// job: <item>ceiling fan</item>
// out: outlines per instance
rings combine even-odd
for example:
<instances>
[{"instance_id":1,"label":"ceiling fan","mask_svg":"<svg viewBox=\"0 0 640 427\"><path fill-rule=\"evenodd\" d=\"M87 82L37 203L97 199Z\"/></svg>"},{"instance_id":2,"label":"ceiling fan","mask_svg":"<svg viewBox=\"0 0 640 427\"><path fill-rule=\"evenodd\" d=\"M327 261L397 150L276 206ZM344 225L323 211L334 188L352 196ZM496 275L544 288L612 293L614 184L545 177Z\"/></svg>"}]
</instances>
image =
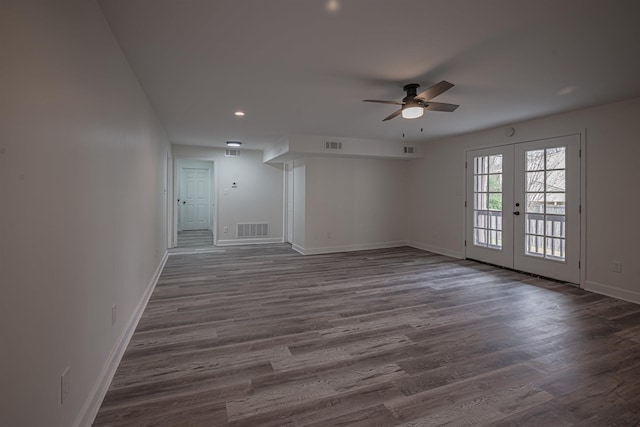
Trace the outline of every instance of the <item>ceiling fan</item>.
<instances>
[{"instance_id":1,"label":"ceiling fan","mask_svg":"<svg viewBox=\"0 0 640 427\"><path fill-rule=\"evenodd\" d=\"M401 114L403 118L410 119L422 117L424 110L453 112L459 105L435 102L431 102L432 99L448 90L454 86L453 84L443 80L417 95L417 89L420 85L415 83L404 85L403 90L407 93L401 102L397 101L369 100L365 100L362 102L371 102L398 105L403 107L382 120L385 121L392 119Z\"/></svg>"}]
</instances>

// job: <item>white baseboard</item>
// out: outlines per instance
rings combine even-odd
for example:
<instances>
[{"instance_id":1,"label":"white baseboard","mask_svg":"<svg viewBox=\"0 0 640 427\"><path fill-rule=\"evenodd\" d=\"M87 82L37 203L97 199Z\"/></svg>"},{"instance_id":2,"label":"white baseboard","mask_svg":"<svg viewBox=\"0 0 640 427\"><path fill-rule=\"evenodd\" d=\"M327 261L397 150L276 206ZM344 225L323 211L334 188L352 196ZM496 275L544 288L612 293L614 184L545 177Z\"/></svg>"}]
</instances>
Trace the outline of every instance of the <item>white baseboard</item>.
<instances>
[{"instance_id":1,"label":"white baseboard","mask_svg":"<svg viewBox=\"0 0 640 427\"><path fill-rule=\"evenodd\" d=\"M292 245L292 248L303 255L313 255L356 251L378 249L406 246L408 244L404 241L392 241L388 242L382 242L362 244L325 247L313 248L303 248L297 245Z\"/></svg>"},{"instance_id":2,"label":"white baseboard","mask_svg":"<svg viewBox=\"0 0 640 427\"><path fill-rule=\"evenodd\" d=\"M168 258L168 252L165 251L164 255L144 293L122 333L112 349L102 370L90 394L86 400L81 411L74 424L74 427L79 427L90 426L95 419L120 362L128 345L160 276Z\"/></svg>"},{"instance_id":3,"label":"white baseboard","mask_svg":"<svg viewBox=\"0 0 640 427\"><path fill-rule=\"evenodd\" d=\"M464 259L464 253L462 252L452 250L438 247L414 241L409 241L405 244L414 248L443 255L448 256L459 259Z\"/></svg>"},{"instance_id":4,"label":"white baseboard","mask_svg":"<svg viewBox=\"0 0 640 427\"><path fill-rule=\"evenodd\" d=\"M237 245L260 244L264 244L283 243L283 237L277 238L246 238L238 239L218 240L215 246L232 246Z\"/></svg>"},{"instance_id":5,"label":"white baseboard","mask_svg":"<svg viewBox=\"0 0 640 427\"><path fill-rule=\"evenodd\" d=\"M292 249L303 255L305 255L305 251L304 248L296 244L292 244Z\"/></svg>"},{"instance_id":6,"label":"white baseboard","mask_svg":"<svg viewBox=\"0 0 640 427\"><path fill-rule=\"evenodd\" d=\"M592 281L587 280L584 283L583 289L604 295L623 300L638 304L640 304L640 292L623 289L607 285Z\"/></svg>"}]
</instances>

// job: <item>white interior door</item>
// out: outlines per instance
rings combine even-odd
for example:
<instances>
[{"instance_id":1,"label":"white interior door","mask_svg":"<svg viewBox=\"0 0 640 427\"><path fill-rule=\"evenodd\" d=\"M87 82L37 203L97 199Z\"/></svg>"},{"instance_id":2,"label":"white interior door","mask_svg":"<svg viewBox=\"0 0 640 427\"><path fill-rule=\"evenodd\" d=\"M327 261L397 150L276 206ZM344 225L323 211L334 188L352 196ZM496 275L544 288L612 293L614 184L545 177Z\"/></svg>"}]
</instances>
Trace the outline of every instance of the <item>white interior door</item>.
<instances>
[{"instance_id":1,"label":"white interior door","mask_svg":"<svg viewBox=\"0 0 640 427\"><path fill-rule=\"evenodd\" d=\"M467 152L466 245L466 257L502 266L574 283L579 283L580 237L580 135L574 135Z\"/></svg>"},{"instance_id":2,"label":"white interior door","mask_svg":"<svg viewBox=\"0 0 640 427\"><path fill-rule=\"evenodd\" d=\"M182 168L181 190L180 209L180 224L182 230L202 230L210 228L209 220L210 216L209 208L210 206L210 182L209 169L203 168Z\"/></svg>"}]
</instances>

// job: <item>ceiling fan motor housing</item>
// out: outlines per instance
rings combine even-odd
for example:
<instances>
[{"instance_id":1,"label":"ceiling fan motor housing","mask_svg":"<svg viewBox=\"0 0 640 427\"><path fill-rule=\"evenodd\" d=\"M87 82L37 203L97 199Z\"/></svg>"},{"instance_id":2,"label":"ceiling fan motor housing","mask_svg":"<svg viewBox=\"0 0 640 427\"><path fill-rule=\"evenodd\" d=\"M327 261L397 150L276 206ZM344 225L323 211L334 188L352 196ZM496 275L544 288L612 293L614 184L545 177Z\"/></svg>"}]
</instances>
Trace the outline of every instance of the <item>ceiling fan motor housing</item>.
<instances>
[{"instance_id":1,"label":"ceiling fan motor housing","mask_svg":"<svg viewBox=\"0 0 640 427\"><path fill-rule=\"evenodd\" d=\"M405 98L403 98L403 104L404 104L402 108L403 110L407 108L418 106L422 106L422 103L415 99L417 95L417 88L421 85L414 83L408 84L403 87L403 89L407 94Z\"/></svg>"},{"instance_id":2,"label":"ceiling fan motor housing","mask_svg":"<svg viewBox=\"0 0 640 427\"><path fill-rule=\"evenodd\" d=\"M417 88L421 85L414 83L410 84L408 84L403 87L403 89L407 94L407 98L409 97L413 98L413 97L417 96Z\"/></svg>"}]
</instances>

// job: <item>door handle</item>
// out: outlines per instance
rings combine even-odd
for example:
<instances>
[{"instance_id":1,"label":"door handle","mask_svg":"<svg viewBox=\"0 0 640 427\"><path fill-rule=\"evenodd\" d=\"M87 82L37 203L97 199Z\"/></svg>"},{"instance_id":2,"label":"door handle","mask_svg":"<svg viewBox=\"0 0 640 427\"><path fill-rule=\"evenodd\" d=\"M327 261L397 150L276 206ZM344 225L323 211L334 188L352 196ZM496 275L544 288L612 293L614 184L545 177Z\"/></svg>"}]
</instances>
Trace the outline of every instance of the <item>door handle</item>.
<instances>
[{"instance_id":1,"label":"door handle","mask_svg":"<svg viewBox=\"0 0 640 427\"><path fill-rule=\"evenodd\" d=\"M520 215L520 212L518 211L514 211L513 214L516 215Z\"/></svg>"}]
</instances>

